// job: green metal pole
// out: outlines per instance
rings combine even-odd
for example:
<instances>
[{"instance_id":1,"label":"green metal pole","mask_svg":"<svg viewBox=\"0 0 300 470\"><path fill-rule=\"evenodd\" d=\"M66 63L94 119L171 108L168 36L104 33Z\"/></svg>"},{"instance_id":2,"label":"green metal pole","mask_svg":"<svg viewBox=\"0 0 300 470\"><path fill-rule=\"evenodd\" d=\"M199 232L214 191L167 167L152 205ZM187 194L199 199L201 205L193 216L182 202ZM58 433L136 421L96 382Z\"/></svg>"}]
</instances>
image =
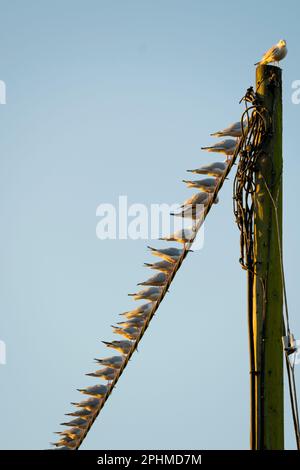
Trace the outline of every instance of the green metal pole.
<instances>
[{"instance_id":1,"label":"green metal pole","mask_svg":"<svg viewBox=\"0 0 300 470\"><path fill-rule=\"evenodd\" d=\"M267 65L259 65L256 72L256 88L263 105L267 110L271 119L267 138L262 143L262 152L257 162L255 201L254 228L254 266L252 308L255 360L255 449L259 450L284 449L283 368L283 354L282 347L283 325L283 293L279 251L279 239L282 244L282 83L282 70L278 67ZM273 198L276 205L279 223L279 236L277 231Z\"/></svg>"}]
</instances>

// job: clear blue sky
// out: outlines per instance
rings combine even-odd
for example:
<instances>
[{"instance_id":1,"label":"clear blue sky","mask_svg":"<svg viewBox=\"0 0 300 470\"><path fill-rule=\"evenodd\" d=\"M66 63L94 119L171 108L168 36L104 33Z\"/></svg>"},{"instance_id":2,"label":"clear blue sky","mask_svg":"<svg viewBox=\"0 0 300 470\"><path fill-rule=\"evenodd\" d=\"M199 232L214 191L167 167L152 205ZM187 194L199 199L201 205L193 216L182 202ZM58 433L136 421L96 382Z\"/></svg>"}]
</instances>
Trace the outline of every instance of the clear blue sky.
<instances>
[{"instance_id":1,"label":"clear blue sky","mask_svg":"<svg viewBox=\"0 0 300 470\"><path fill-rule=\"evenodd\" d=\"M291 103L292 81L300 79L299 56L299 1L250 2L247 6L239 1L154 0L108 1L19 1L1 1L0 78L7 84L7 105L1 105L0 177L1 237L0 301L1 317L0 338L7 344L7 365L0 366L1 386L1 448L45 449L71 408L69 402L79 399L76 388L94 383L83 374L93 370L92 358L108 355L100 340L112 338L110 326L121 312L131 307L132 302L126 295L149 274L141 264L149 258L145 241L101 241L96 238L96 207L102 202L116 202L119 194L128 196L129 202L156 203L181 201L192 194L181 182L186 169L214 160L199 150L201 146L211 142L210 133L238 119L242 109L238 103L246 88L254 83L254 64L266 49L283 37L288 42L289 54L284 63L284 94L285 262L293 332L300 339L299 262L300 225L294 215L299 213L297 192L300 163L298 146L300 107ZM248 449L249 411L246 305L246 277L239 265L239 236L232 213L232 176L222 191L220 204L211 212L207 223L204 249L188 258L126 371L86 440L83 448ZM295 448L289 409L287 405L286 447Z\"/></svg>"}]
</instances>

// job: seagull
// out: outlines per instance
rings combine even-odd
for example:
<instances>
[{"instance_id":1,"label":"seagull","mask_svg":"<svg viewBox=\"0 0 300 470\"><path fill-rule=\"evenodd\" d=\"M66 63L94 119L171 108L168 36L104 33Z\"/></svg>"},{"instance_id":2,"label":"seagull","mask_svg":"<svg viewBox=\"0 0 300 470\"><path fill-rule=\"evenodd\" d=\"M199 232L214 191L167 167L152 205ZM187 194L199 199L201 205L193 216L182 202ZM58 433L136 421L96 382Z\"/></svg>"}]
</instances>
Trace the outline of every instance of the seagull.
<instances>
[{"instance_id":1,"label":"seagull","mask_svg":"<svg viewBox=\"0 0 300 470\"><path fill-rule=\"evenodd\" d=\"M76 389L80 392L84 394L91 395L97 397L97 398L102 397L106 395L108 389L107 388L105 385L94 385L96 386L91 386L84 389Z\"/></svg>"},{"instance_id":2,"label":"seagull","mask_svg":"<svg viewBox=\"0 0 300 470\"><path fill-rule=\"evenodd\" d=\"M183 250L173 247L159 250L150 246L147 247L152 251L152 255L160 257L165 260L172 263L175 263L181 255Z\"/></svg>"},{"instance_id":3,"label":"seagull","mask_svg":"<svg viewBox=\"0 0 300 470\"><path fill-rule=\"evenodd\" d=\"M105 380L110 381L114 379L117 372L118 371L114 368L106 367L105 368L94 371L96 372L85 374L88 376L94 377L101 378Z\"/></svg>"},{"instance_id":4,"label":"seagull","mask_svg":"<svg viewBox=\"0 0 300 470\"><path fill-rule=\"evenodd\" d=\"M187 184L187 187L191 188L195 188L201 191L209 193L215 192L214 191L217 186L218 182L218 180L214 178L205 178L205 179L193 181L183 180L183 182Z\"/></svg>"},{"instance_id":5,"label":"seagull","mask_svg":"<svg viewBox=\"0 0 300 470\"><path fill-rule=\"evenodd\" d=\"M126 341L116 341L108 342L102 341L107 347L115 349L123 354L128 354L131 348L133 343L130 341L124 340Z\"/></svg>"},{"instance_id":6,"label":"seagull","mask_svg":"<svg viewBox=\"0 0 300 470\"><path fill-rule=\"evenodd\" d=\"M134 340L139 336L140 330L141 329L135 326L132 326L128 328L124 328L112 326L114 329L113 328L113 333L118 334L125 337L126 338L132 340Z\"/></svg>"},{"instance_id":7,"label":"seagull","mask_svg":"<svg viewBox=\"0 0 300 470\"><path fill-rule=\"evenodd\" d=\"M144 317L148 316L151 311L153 308L154 303L153 302L149 302L145 304L144 304L133 310L125 312L120 314L120 316L124 316L129 319L131 318L140 317L144 318Z\"/></svg>"},{"instance_id":8,"label":"seagull","mask_svg":"<svg viewBox=\"0 0 300 470\"><path fill-rule=\"evenodd\" d=\"M264 55L260 62L258 62L254 65L259 65L268 64L273 62L277 62L277 63L286 57L288 51L286 45L286 41L282 39L278 42L278 43L269 49Z\"/></svg>"},{"instance_id":9,"label":"seagull","mask_svg":"<svg viewBox=\"0 0 300 470\"><path fill-rule=\"evenodd\" d=\"M197 205L193 205L185 206L180 213L171 213L172 216L179 217L190 218L195 219L199 219L203 214L204 210L204 206L201 204Z\"/></svg>"},{"instance_id":10,"label":"seagull","mask_svg":"<svg viewBox=\"0 0 300 470\"><path fill-rule=\"evenodd\" d=\"M235 151L237 143L237 141L233 139L226 139L211 146L205 147L201 147L202 150L205 150L209 152L224 153L228 160L228 156L233 155Z\"/></svg>"},{"instance_id":11,"label":"seagull","mask_svg":"<svg viewBox=\"0 0 300 470\"><path fill-rule=\"evenodd\" d=\"M67 447L68 449L71 448L75 447L77 444L77 439L74 439L68 436L65 436L65 437L61 439L58 442L54 443L50 443L53 445L57 447Z\"/></svg>"},{"instance_id":12,"label":"seagull","mask_svg":"<svg viewBox=\"0 0 300 470\"><path fill-rule=\"evenodd\" d=\"M243 130L244 128L244 131L247 126L246 121L243 122L243 127L241 121L239 121L232 124L226 128L220 131L211 134L211 136L218 137L223 137L227 136L236 137L241 137L243 134Z\"/></svg>"},{"instance_id":13,"label":"seagull","mask_svg":"<svg viewBox=\"0 0 300 470\"><path fill-rule=\"evenodd\" d=\"M83 431L83 429L81 429L78 427L73 427L69 429L65 429L64 431L56 432L54 433L56 434L64 436L67 436L72 439L76 439L82 435ZM87 425L87 422L86 423Z\"/></svg>"},{"instance_id":14,"label":"seagull","mask_svg":"<svg viewBox=\"0 0 300 470\"><path fill-rule=\"evenodd\" d=\"M76 446L77 445L82 433L82 430L78 430L77 428L71 428L73 429L68 431L62 432L57 432L54 434L58 434L62 436L60 440L57 442L51 444L53 445L60 448L60 450L65 449L69 450ZM78 434L77 431L81 431Z\"/></svg>"},{"instance_id":15,"label":"seagull","mask_svg":"<svg viewBox=\"0 0 300 470\"><path fill-rule=\"evenodd\" d=\"M77 407L81 408L94 412L95 408L96 408L101 405L102 400L94 397L82 401L80 402L71 402L71 404Z\"/></svg>"},{"instance_id":16,"label":"seagull","mask_svg":"<svg viewBox=\"0 0 300 470\"><path fill-rule=\"evenodd\" d=\"M165 284L168 278L168 277L165 272L161 272L153 276L147 280L143 282L137 284L137 285L148 286L161 286Z\"/></svg>"},{"instance_id":17,"label":"seagull","mask_svg":"<svg viewBox=\"0 0 300 470\"><path fill-rule=\"evenodd\" d=\"M125 314L121 314L119 315L124 315L128 320L132 320L147 321L145 320L149 317L149 313L148 312L142 313L135 313L134 315L135 310L127 312L123 313ZM154 302L153 303L154 305Z\"/></svg>"},{"instance_id":18,"label":"seagull","mask_svg":"<svg viewBox=\"0 0 300 470\"><path fill-rule=\"evenodd\" d=\"M102 365L108 366L110 368L119 369L122 365L124 361L124 356L111 356L113 357L109 357L101 359L97 359L95 358L94 360Z\"/></svg>"},{"instance_id":19,"label":"seagull","mask_svg":"<svg viewBox=\"0 0 300 470\"><path fill-rule=\"evenodd\" d=\"M83 408L83 409L69 413L66 414L66 416L80 417L87 416L91 416L92 414L93 413L89 410Z\"/></svg>"},{"instance_id":20,"label":"seagull","mask_svg":"<svg viewBox=\"0 0 300 470\"><path fill-rule=\"evenodd\" d=\"M187 170L187 171L192 173L201 174L214 177L218 177L222 176L227 167L227 163L225 162L214 162L214 163L200 167L200 168L192 170Z\"/></svg>"},{"instance_id":21,"label":"seagull","mask_svg":"<svg viewBox=\"0 0 300 470\"><path fill-rule=\"evenodd\" d=\"M211 197L211 194L203 192L197 192L197 193L185 201L184 202L180 207L183 208L187 206L193 205L199 205L201 204L206 205L208 204ZM216 199L214 202L216 205L219 201L218 197L217 196Z\"/></svg>"},{"instance_id":22,"label":"seagull","mask_svg":"<svg viewBox=\"0 0 300 470\"><path fill-rule=\"evenodd\" d=\"M152 301L156 301L159 297L161 295L162 289L163 288L159 287L154 286L146 289L144 289L136 293L131 294L127 294L135 299L133 300L147 299Z\"/></svg>"},{"instance_id":23,"label":"seagull","mask_svg":"<svg viewBox=\"0 0 300 470\"><path fill-rule=\"evenodd\" d=\"M121 326L120 327L126 328L134 326L140 328L144 325L146 319L145 318L138 317L130 319L129 319L126 321L116 323Z\"/></svg>"},{"instance_id":24,"label":"seagull","mask_svg":"<svg viewBox=\"0 0 300 470\"><path fill-rule=\"evenodd\" d=\"M193 238L195 234L195 230L191 228L185 228L179 230L172 234L166 237L161 237L160 240L170 241L174 241L185 244L189 242Z\"/></svg>"},{"instance_id":25,"label":"seagull","mask_svg":"<svg viewBox=\"0 0 300 470\"><path fill-rule=\"evenodd\" d=\"M174 267L174 263L171 263L165 260L160 262L154 263L144 263L144 266L148 267L155 270L158 270L165 273L170 273Z\"/></svg>"},{"instance_id":26,"label":"seagull","mask_svg":"<svg viewBox=\"0 0 300 470\"><path fill-rule=\"evenodd\" d=\"M89 419L90 418L83 419L85 418L79 417L68 422L62 423L61 424L61 425L66 426L82 428L84 428L87 426Z\"/></svg>"}]
</instances>

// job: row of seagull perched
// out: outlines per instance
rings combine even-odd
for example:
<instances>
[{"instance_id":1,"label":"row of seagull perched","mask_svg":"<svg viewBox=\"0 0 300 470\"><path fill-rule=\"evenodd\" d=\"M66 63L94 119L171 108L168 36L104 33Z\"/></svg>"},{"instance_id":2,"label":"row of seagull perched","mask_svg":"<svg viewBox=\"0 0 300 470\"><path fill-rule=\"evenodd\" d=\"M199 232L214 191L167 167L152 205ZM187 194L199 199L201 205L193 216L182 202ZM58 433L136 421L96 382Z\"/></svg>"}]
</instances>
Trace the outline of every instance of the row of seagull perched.
<instances>
[{"instance_id":1,"label":"row of seagull perched","mask_svg":"<svg viewBox=\"0 0 300 470\"><path fill-rule=\"evenodd\" d=\"M67 428L56 433L61 438L52 445L62 450L69 450L76 449L89 428L99 410L115 379L119 373L140 334L141 330L149 318L156 302L160 297L177 261L183 253L183 248L171 247L158 249L149 246L152 255L161 259L157 262L145 263L145 266L158 272L147 280L139 283L138 286L143 286L143 289L129 295L135 300L148 301L131 310L121 313L121 320L112 326L114 333L123 337L123 340L102 341L107 347L121 353L108 357L95 359L99 369L85 375L104 380L106 384L99 384L77 390L90 398L72 404L77 408L66 415L72 420L60 423ZM224 173L237 145L237 139L228 139L208 147L202 147L205 151L226 154L226 161L219 161L188 171L197 174L207 176L201 180L191 181L184 180L188 187L198 189L197 193L184 202L179 213L172 213L172 215L184 217L195 220L201 217L203 209L208 203L214 192L220 178ZM192 228L185 228L159 240L174 241L183 244L189 243L194 233ZM242 135L244 126L240 121L227 128L211 135L217 137L228 136L238 138ZM215 204L219 200L215 198Z\"/></svg>"},{"instance_id":2,"label":"row of seagull perched","mask_svg":"<svg viewBox=\"0 0 300 470\"><path fill-rule=\"evenodd\" d=\"M159 262L145 263L145 266L159 272L139 284L144 289L129 295L135 300L148 301L138 307L120 314L123 319L112 326L114 333L123 336L123 340L102 341L107 347L121 354L95 360L97 364L101 368L85 375L104 380L107 384L99 384L77 390L90 398L72 404L77 408L68 414L72 419L61 424L67 428L57 433L60 437L58 442L53 443L56 448L68 450L77 449L113 388L115 383L138 343L142 333L155 309L155 304L159 301L175 271L177 262L183 254L186 245L193 241L196 232L191 228L184 228L168 236L160 239L184 244L184 248L171 247L159 249L148 247L153 255L160 258ZM243 135L247 127L247 121L239 121L224 129L210 135L214 137L233 137L221 141L213 145L201 148L202 150L226 155L226 161L219 161L188 171L192 173L207 176L202 179L193 181L183 180L189 188L194 188L199 191L184 202L179 213L172 213L172 215L197 220L202 216L204 207L208 205L212 196L216 204L218 200L214 193L237 147L239 138ZM286 42L282 40L265 54L260 64L266 64L280 60L286 56Z\"/></svg>"}]
</instances>

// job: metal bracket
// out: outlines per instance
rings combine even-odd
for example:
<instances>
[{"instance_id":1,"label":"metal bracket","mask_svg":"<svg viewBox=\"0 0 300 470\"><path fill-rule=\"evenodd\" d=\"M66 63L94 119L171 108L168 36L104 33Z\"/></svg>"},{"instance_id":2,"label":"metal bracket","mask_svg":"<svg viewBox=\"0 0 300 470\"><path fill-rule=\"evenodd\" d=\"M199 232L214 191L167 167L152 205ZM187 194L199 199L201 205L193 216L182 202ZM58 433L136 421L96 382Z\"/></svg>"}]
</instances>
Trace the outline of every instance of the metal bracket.
<instances>
[{"instance_id":1,"label":"metal bracket","mask_svg":"<svg viewBox=\"0 0 300 470\"><path fill-rule=\"evenodd\" d=\"M283 347L287 355L290 355L296 352L297 351L297 347L295 339L293 334L288 334L290 335L284 336L282 337Z\"/></svg>"}]
</instances>

